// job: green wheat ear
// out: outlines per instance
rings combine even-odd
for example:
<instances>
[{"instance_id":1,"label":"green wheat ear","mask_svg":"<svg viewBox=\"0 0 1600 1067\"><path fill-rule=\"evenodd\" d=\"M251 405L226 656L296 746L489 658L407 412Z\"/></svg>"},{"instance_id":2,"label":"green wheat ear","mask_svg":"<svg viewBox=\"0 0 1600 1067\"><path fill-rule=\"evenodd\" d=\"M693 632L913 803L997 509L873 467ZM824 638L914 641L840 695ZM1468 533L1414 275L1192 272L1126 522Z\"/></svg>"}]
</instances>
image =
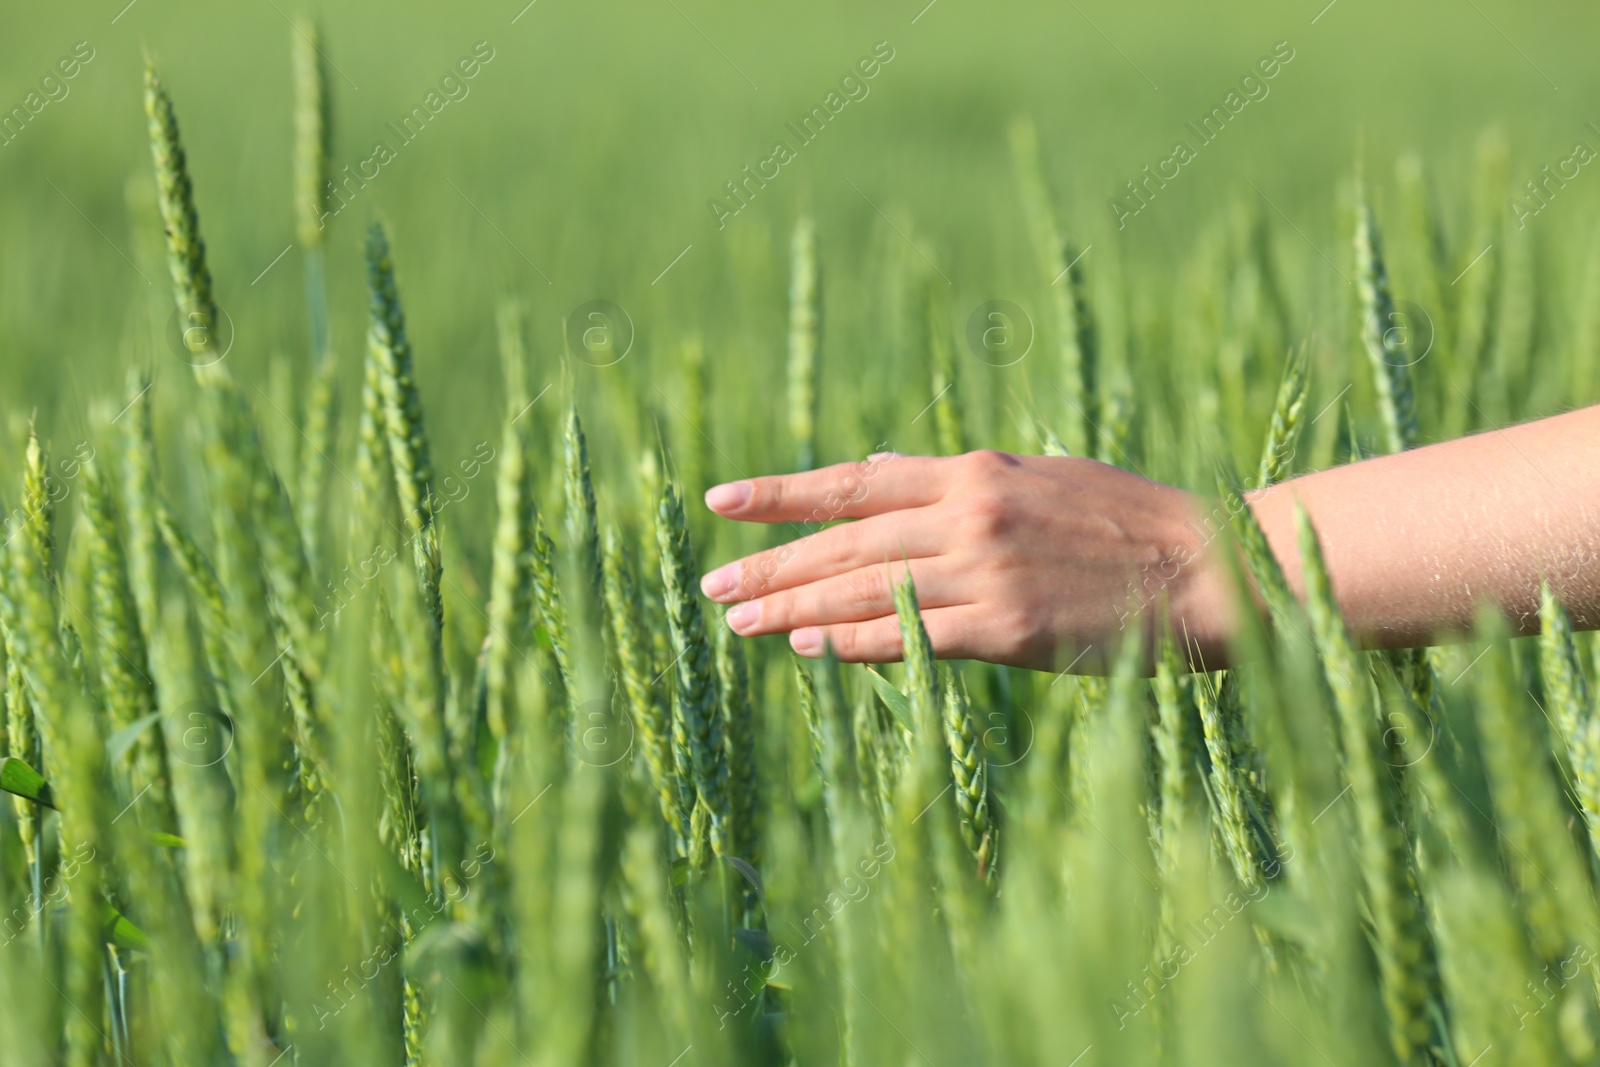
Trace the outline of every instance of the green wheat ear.
<instances>
[{"instance_id":1,"label":"green wheat ear","mask_svg":"<svg viewBox=\"0 0 1600 1067\"><path fill-rule=\"evenodd\" d=\"M386 232L381 223L374 223L369 230L366 253L370 306L368 341L368 366L376 373L377 395L382 414L382 424L402 516L412 534L413 554L426 604L437 634L444 624L441 592L442 564L434 513L437 505L431 490L433 472L412 354Z\"/></svg>"},{"instance_id":2,"label":"green wheat ear","mask_svg":"<svg viewBox=\"0 0 1600 1067\"><path fill-rule=\"evenodd\" d=\"M575 553L581 575L590 582L596 594L601 587L600 554L596 497L592 478L587 441L576 402L569 406L563 430L563 486L565 498L565 525L568 543Z\"/></svg>"},{"instance_id":3,"label":"green wheat ear","mask_svg":"<svg viewBox=\"0 0 1600 1067\"><path fill-rule=\"evenodd\" d=\"M130 729L157 709L147 646L130 585L117 508L108 479L94 462L84 469L84 513L92 572L91 601L95 627L102 644L99 657L101 695L110 711L114 730ZM155 817L151 824L163 828L175 825L166 750L160 728L141 729L134 744L132 784L135 791L149 790Z\"/></svg>"},{"instance_id":4,"label":"green wheat ear","mask_svg":"<svg viewBox=\"0 0 1600 1067\"><path fill-rule=\"evenodd\" d=\"M1570 618L1548 583L1541 584L1540 672L1546 698L1546 708L1556 728L1572 773L1574 791L1584 814L1593 853L1600 856L1600 721L1596 717L1590 691L1574 641Z\"/></svg>"},{"instance_id":5,"label":"green wheat ear","mask_svg":"<svg viewBox=\"0 0 1600 1067\"><path fill-rule=\"evenodd\" d=\"M1555 1011L1525 1014L1515 1007L1519 998L1530 996L1526 979L1538 972L1524 922L1518 915L1509 888L1501 881L1499 864L1467 819L1466 804L1474 803L1448 775L1436 753L1406 768L1426 802L1427 821L1419 829L1428 910L1437 945L1441 986L1450 1006L1449 1029L1457 1050L1505 1049L1509 1063L1550 1063L1564 1060L1558 1049L1558 1016ZM1377 673L1386 711L1407 729L1424 737L1428 729L1391 671Z\"/></svg>"},{"instance_id":6,"label":"green wheat ear","mask_svg":"<svg viewBox=\"0 0 1600 1067\"><path fill-rule=\"evenodd\" d=\"M967 451L957 380L957 374L949 332L948 288L930 276L923 282L923 301L932 380L934 429L938 452L943 455L956 455Z\"/></svg>"},{"instance_id":7,"label":"green wheat ear","mask_svg":"<svg viewBox=\"0 0 1600 1067\"><path fill-rule=\"evenodd\" d=\"M7 540L21 536L31 543L44 571L48 574L52 572L54 551L54 501L51 495L46 452L31 424L26 447L20 529L8 521L3 528ZM6 621L3 630L6 659L6 737L9 755L18 756L37 768L44 766L37 714L23 669L23 636L12 629L12 623ZM41 820L40 808L28 799L13 797L25 857L35 877L41 874L37 841ZM7 564L0 552L0 575Z\"/></svg>"},{"instance_id":8,"label":"green wheat ear","mask_svg":"<svg viewBox=\"0 0 1600 1067\"><path fill-rule=\"evenodd\" d=\"M576 700L578 691L570 650L570 637L566 611L557 576L558 572L555 546L545 529L541 515L535 509L531 523L529 563L534 602L544 625L566 697L569 702Z\"/></svg>"},{"instance_id":9,"label":"green wheat ear","mask_svg":"<svg viewBox=\"0 0 1600 1067\"><path fill-rule=\"evenodd\" d=\"M1067 431L1064 441L1071 455L1104 456L1109 449L1099 439L1098 341L1090 307L1082 258L1087 249L1062 236L1046 182L1036 129L1030 119L1019 118L1010 125L1009 139L1021 200L1042 277L1049 290L1061 362L1059 388L1068 408L1063 414Z\"/></svg>"},{"instance_id":10,"label":"green wheat ear","mask_svg":"<svg viewBox=\"0 0 1600 1067\"><path fill-rule=\"evenodd\" d=\"M85 854L88 858L71 877L62 874L70 896L64 931L64 996L79 1008L73 1017L65 1017L66 1063L88 1066L98 1062L103 1040L92 1022L99 1017L105 986L102 979L106 940L101 931L104 888L114 859L106 803L111 794L102 735L67 658L56 606L57 593L31 538L11 538L5 553L4 597L0 597L0 618L15 642L30 694L36 697L45 768L62 815L57 823L61 856Z\"/></svg>"},{"instance_id":11,"label":"green wheat ear","mask_svg":"<svg viewBox=\"0 0 1600 1067\"><path fill-rule=\"evenodd\" d=\"M140 623L147 635L153 632L157 623L158 603L157 533L154 516L156 454L149 391L154 382L143 372L135 369L129 372L127 389L134 399L123 413L121 481L126 508L127 544L129 579L138 607Z\"/></svg>"},{"instance_id":12,"label":"green wheat ear","mask_svg":"<svg viewBox=\"0 0 1600 1067\"><path fill-rule=\"evenodd\" d=\"M716 856L728 855L729 779L728 759L716 675L699 599L698 572L687 528L680 491L673 476L665 476L656 516L656 536L660 551L669 631L676 662L676 733L680 733L692 768L693 785L706 814L711 847Z\"/></svg>"},{"instance_id":13,"label":"green wheat ear","mask_svg":"<svg viewBox=\"0 0 1600 1067\"><path fill-rule=\"evenodd\" d=\"M182 335L185 345L198 356L210 348L219 319L191 181L173 102L152 64L145 67L145 108L156 180L159 207L166 237L168 264L179 314L184 317ZM196 367L197 377L203 381L226 374L217 363Z\"/></svg>"},{"instance_id":14,"label":"green wheat ear","mask_svg":"<svg viewBox=\"0 0 1600 1067\"><path fill-rule=\"evenodd\" d=\"M788 373L788 407L789 427L796 451L796 470L808 470L815 464L816 384L822 323L821 283L814 222L803 215L795 224L791 246L791 271L789 297Z\"/></svg>"},{"instance_id":15,"label":"green wheat ear","mask_svg":"<svg viewBox=\"0 0 1600 1067\"><path fill-rule=\"evenodd\" d=\"M1362 311L1362 338L1370 359L1390 452L1399 452L1416 445L1419 436L1409 355L1397 337L1398 320L1390 290L1382 243L1373 212L1362 191L1359 198L1355 246L1358 285Z\"/></svg>"},{"instance_id":16,"label":"green wheat ear","mask_svg":"<svg viewBox=\"0 0 1600 1067\"><path fill-rule=\"evenodd\" d=\"M294 173L297 240L306 250L322 246L331 183L332 113L325 62L321 51L317 27L309 21L299 20L292 26L291 43L294 96Z\"/></svg>"},{"instance_id":17,"label":"green wheat ear","mask_svg":"<svg viewBox=\"0 0 1600 1067\"><path fill-rule=\"evenodd\" d=\"M1159 803L1155 836L1156 865L1162 883L1159 956L1170 954L1178 938L1176 907L1177 879L1185 861L1180 847L1187 828L1195 822L1200 810L1201 785L1197 771L1200 742L1195 715L1179 681L1184 672L1169 625L1162 625L1156 663L1154 687L1158 717L1152 727L1152 739L1157 762Z\"/></svg>"},{"instance_id":18,"label":"green wheat ear","mask_svg":"<svg viewBox=\"0 0 1600 1067\"><path fill-rule=\"evenodd\" d=\"M1391 732L1381 734L1370 674L1356 652L1335 601L1320 544L1305 509L1296 504L1296 524L1306 590L1306 608L1336 710L1345 771L1355 809L1357 858L1374 927L1374 943L1391 1047L1401 1064L1423 1064L1431 1026L1428 1016L1431 954L1424 917L1410 874L1406 833L1393 816L1399 802L1394 778L1385 762L1397 758Z\"/></svg>"},{"instance_id":19,"label":"green wheat ear","mask_svg":"<svg viewBox=\"0 0 1600 1067\"><path fill-rule=\"evenodd\" d=\"M623 687L629 702L634 725L651 782L657 794L661 814L678 843L686 840L687 827L681 816L672 745L671 707L666 687L660 685L637 591L636 577L621 534L608 523L602 538L605 601Z\"/></svg>"},{"instance_id":20,"label":"green wheat ear","mask_svg":"<svg viewBox=\"0 0 1600 1067\"><path fill-rule=\"evenodd\" d=\"M531 536L537 514L534 502L530 451L526 435L516 418L524 403L520 389L513 388L509 393L496 481L497 518L492 542L486 666L486 721L491 734L500 745L507 745L513 734L514 706L510 690L512 675L511 655L531 616Z\"/></svg>"},{"instance_id":21,"label":"green wheat ear","mask_svg":"<svg viewBox=\"0 0 1600 1067\"><path fill-rule=\"evenodd\" d=\"M1238 542L1251 580L1267 605L1274 621L1280 625L1293 626L1299 609L1277 557L1273 552L1249 502L1241 489L1238 472L1225 460L1216 466L1216 484L1221 503L1229 517L1229 529Z\"/></svg>"},{"instance_id":22,"label":"green wheat ear","mask_svg":"<svg viewBox=\"0 0 1600 1067\"><path fill-rule=\"evenodd\" d=\"M1585 944L1600 916L1587 886L1587 874L1568 829L1571 810L1538 732L1529 728L1529 715L1539 715L1538 707L1529 707L1508 640L1504 619L1486 610L1479 613L1478 630L1494 643L1480 663L1473 667L1474 697L1473 706L1482 740L1482 752L1496 827L1506 845L1505 859L1515 877L1518 896L1537 956L1545 962L1563 959L1575 945Z\"/></svg>"},{"instance_id":23,"label":"green wheat ear","mask_svg":"<svg viewBox=\"0 0 1600 1067\"><path fill-rule=\"evenodd\" d=\"M944 736L950 755L950 768L962 839L977 862L979 877L989 881L994 876L998 847L998 830L991 813L988 762L983 752L972 710L972 703L963 679L952 673L944 684L943 716Z\"/></svg>"},{"instance_id":24,"label":"green wheat ear","mask_svg":"<svg viewBox=\"0 0 1600 1067\"><path fill-rule=\"evenodd\" d=\"M908 567L904 579L894 586L893 600L901 632L905 670L905 689L912 714L912 722L915 729L932 735L940 721L938 695L939 689L933 649L919 609L915 585Z\"/></svg>"},{"instance_id":25,"label":"green wheat ear","mask_svg":"<svg viewBox=\"0 0 1600 1067\"><path fill-rule=\"evenodd\" d=\"M1290 353L1280 382L1256 480L1256 488L1263 488L1280 482L1291 472L1305 403L1309 391L1308 346L1303 344Z\"/></svg>"},{"instance_id":26,"label":"green wheat ear","mask_svg":"<svg viewBox=\"0 0 1600 1067\"><path fill-rule=\"evenodd\" d=\"M741 639L726 625L716 625L714 649L721 717L726 744L726 757L730 773L729 819L732 825L730 836L733 854L754 865L760 862L760 820L761 808L759 769L757 763L757 734L754 706L751 698L749 672Z\"/></svg>"},{"instance_id":27,"label":"green wheat ear","mask_svg":"<svg viewBox=\"0 0 1600 1067\"><path fill-rule=\"evenodd\" d=\"M1237 671L1230 669L1210 678L1196 678L1194 693L1211 770L1207 784L1223 849L1241 886L1253 893L1261 890L1270 851L1256 828L1268 807L1268 796L1261 780L1259 753L1247 734Z\"/></svg>"}]
</instances>

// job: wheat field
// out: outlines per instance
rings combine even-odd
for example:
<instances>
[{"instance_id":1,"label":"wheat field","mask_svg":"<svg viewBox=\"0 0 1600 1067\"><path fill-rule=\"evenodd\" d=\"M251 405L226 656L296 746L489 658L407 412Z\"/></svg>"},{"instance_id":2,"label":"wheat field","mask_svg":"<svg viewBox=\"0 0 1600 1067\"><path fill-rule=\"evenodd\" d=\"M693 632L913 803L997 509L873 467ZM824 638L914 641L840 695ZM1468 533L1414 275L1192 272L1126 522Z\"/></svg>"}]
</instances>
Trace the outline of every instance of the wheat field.
<instances>
[{"instance_id":1,"label":"wheat field","mask_svg":"<svg viewBox=\"0 0 1600 1067\"><path fill-rule=\"evenodd\" d=\"M1275 32L1252 4L1216 16L1213 62L1182 55L1192 15L1163 3L1166 28L1142 33L1112 10L1000 9L1086 64L1061 75L1049 44L942 5L759 15L698 5L607 5L611 29L550 4L406 11L404 32L362 7L217 16L147 0L77 30L61 15L21 19L0 109L0 508L0 635L5 663L0 816L0 1061L7 1064L962 1065L1224 1064L1577 1065L1600 1061L1600 647L1547 592L1534 638L1485 611L1470 642L1421 650L1361 652L1340 619L1310 520L1299 516L1307 595L1296 602L1240 495L1303 473L1597 401L1600 384L1600 202L1581 177L1600 135L1582 124L1580 55L1548 12L1465 27L1405 14L1383 40L1355 3L1295 13ZM905 569L893 569L904 662L874 667L798 659L779 638L737 639L698 585L712 565L804 533L720 524L699 500L718 481L902 453L980 449L1085 456L1206 493L1269 611L1241 637L1242 667L1189 674L1174 640L1123 643L1104 677L935 661ZM1362 54L1394 70L1386 85L1347 65ZM1428 72L1460 94L1434 115ZM1093 90L1122 118L1078 114Z\"/></svg>"}]
</instances>

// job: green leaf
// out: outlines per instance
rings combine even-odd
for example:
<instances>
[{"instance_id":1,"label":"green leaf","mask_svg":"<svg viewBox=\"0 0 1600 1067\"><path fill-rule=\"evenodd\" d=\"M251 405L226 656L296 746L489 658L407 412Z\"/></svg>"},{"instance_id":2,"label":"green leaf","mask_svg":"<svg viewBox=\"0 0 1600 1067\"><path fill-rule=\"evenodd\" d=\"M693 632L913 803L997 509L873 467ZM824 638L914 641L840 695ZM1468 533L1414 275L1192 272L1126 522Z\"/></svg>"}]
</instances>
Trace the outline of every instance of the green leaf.
<instances>
[{"instance_id":1,"label":"green leaf","mask_svg":"<svg viewBox=\"0 0 1600 1067\"><path fill-rule=\"evenodd\" d=\"M722 857L741 874L750 884L760 898L764 899L764 886L760 874L753 865L742 859L731 855Z\"/></svg>"},{"instance_id":2,"label":"green leaf","mask_svg":"<svg viewBox=\"0 0 1600 1067\"><path fill-rule=\"evenodd\" d=\"M53 798L49 784L32 766L17 757L0 758L0 789L34 801L48 807L54 808Z\"/></svg>"},{"instance_id":3,"label":"green leaf","mask_svg":"<svg viewBox=\"0 0 1600 1067\"><path fill-rule=\"evenodd\" d=\"M909 732L913 731L909 699L886 678L870 666L866 669L872 684L880 699L903 728Z\"/></svg>"},{"instance_id":4,"label":"green leaf","mask_svg":"<svg viewBox=\"0 0 1600 1067\"><path fill-rule=\"evenodd\" d=\"M149 948L149 940L146 934L109 903L102 903L101 913L102 931L105 938L119 948L144 950Z\"/></svg>"},{"instance_id":5,"label":"green leaf","mask_svg":"<svg viewBox=\"0 0 1600 1067\"><path fill-rule=\"evenodd\" d=\"M166 848L181 848L186 847L186 842L180 836L158 831L146 831L150 843Z\"/></svg>"},{"instance_id":6,"label":"green leaf","mask_svg":"<svg viewBox=\"0 0 1600 1067\"><path fill-rule=\"evenodd\" d=\"M112 734L106 743L106 758L108 763L113 766L125 756L141 733L159 719L160 712L151 712Z\"/></svg>"}]
</instances>

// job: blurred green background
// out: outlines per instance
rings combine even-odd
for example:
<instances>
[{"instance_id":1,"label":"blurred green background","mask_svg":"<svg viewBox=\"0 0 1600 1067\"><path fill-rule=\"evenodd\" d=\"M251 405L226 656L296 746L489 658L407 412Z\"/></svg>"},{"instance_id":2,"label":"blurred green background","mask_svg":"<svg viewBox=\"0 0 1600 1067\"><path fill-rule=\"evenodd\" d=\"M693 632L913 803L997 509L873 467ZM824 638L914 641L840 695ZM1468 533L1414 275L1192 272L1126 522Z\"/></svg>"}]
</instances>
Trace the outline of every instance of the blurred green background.
<instances>
[{"instance_id":1,"label":"blurred green background","mask_svg":"<svg viewBox=\"0 0 1600 1067\"><path fill-rule=\"evenodd\" d=\"M456 62L485 41L495 57L331 225L329 270L334 341L351 401L365 326L360 240L374 217L390 222L438 462L470 454L500 415L493 309L504 295L526 300L536 390L559 379L563 316L593 298L626 308L638 339L618 368L575 367L579 396L625 394L633 404L597 404L599 465L631 464L654 412L672 429L685 403L673 353L686 336L703 337L715 387L703 415L717 477L787 462L782 426L788 232L803 209L816 215L825 284L820 459L845 459L880 433L902 450L928 449L927 376L894 347L892 264L931 262L949 281L952 338L981 301L1011 299L1039 319L1047 288L1029 246L1005 131L1014 115L1034 118L1061 224L1082 245L1107 336L1156 366L1187 358L1182 317L1165 311L1205 264L1204 242L1242 212L1267 217L1297 338L1314 334L1319 366L1339 365L1354 345L1348 206L1359 151L1382 222L1393 220L1395 159L1416 150L1438 194L1450 261L1465 268L1474 147L1486 128L1504 131L1512 186L1565 158L1599 113L1590 51L1600 14L1580 3L1263 4L906 2L739 5L698 1L288 5L288 0L13 5L0 38L0 109L15 106L82 40L96 57L0 151L0 390L15 421L36 407L60 451L94 397L120 408L127 363L152 370L159 426L184 417L189 374L161 338L171 301L159 257L140 92L141 49L155 57L178 105L219 298L238 331L229 362L261 394L292 399L307 362L302 270L291 205L290 17L306 13L321 25L335 99L335 164L357 164ZM1122 231L1109 204L1281 42L1295 59ZM879 41L895 59L722 230L707 205L746 164L755 165ZM1001 369L962 358L960 386L974 443L1018 448L1017 412L1056 413L1045 359ZM1577 257L1590 240L1599 181L1584 170L1527 229L1540 254ZM1560 346L1581 271L1536 278L1541 347ZM1356 376L1319 373L1316 408ZM1541 394L1546 405L1582 401L1565 381ZM293 432L264 410L263 426L292 445ZM1270 396L1276 365L1260 373Z\"/></svg>"}]
</instances>

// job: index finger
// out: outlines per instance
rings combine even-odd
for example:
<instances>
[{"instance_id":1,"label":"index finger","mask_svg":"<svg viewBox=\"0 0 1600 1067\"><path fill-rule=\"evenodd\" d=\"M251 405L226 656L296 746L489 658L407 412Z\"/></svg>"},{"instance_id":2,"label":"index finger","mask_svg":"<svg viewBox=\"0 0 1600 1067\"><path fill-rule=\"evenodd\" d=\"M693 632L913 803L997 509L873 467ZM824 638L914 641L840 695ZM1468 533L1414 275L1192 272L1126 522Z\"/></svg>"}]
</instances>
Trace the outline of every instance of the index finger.
<instances>
[{"instance_id":1,"label":"index finger","mask_svg":"<svg viewBox=\"0 0 1600 1067\"><path fill-rule=\"evenodd\" d=\"M789 475L759 477L716 486L706 492L706 506L723 517L756 522L798 522L825 523L840 519L858 518L934 503L943 496L944 480L940 458L878 453L867 459Z\"/></svg>"}]
</instances>

